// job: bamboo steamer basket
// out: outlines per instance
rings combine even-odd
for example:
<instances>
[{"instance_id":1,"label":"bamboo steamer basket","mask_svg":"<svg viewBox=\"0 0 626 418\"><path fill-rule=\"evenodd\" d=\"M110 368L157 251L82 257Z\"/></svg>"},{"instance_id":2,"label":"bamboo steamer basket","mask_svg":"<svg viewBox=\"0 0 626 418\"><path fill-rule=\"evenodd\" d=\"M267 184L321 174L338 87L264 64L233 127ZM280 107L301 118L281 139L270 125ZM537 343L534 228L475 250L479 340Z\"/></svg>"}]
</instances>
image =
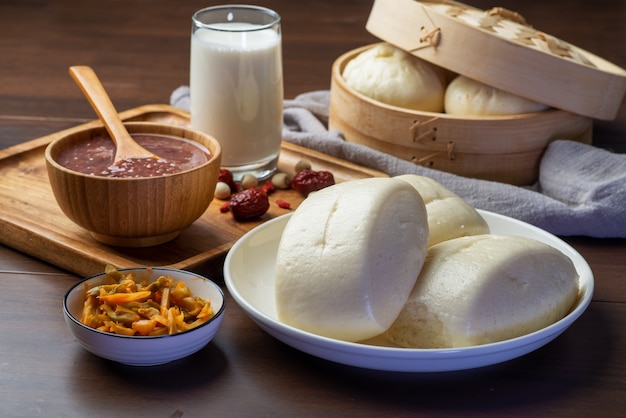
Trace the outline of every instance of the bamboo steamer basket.
<instances>
[{"instance_id":1,"label":"bamboo steamer basket","mask_svg":"<svg viewBox=\"0 0 626 418\"><path fill-rule=\"evenodd\" d=\"M364 50L373 47L370 45L348 52L335 61L332 70L329 127L340 131L347 142L357 143L423 166L464 176L521 185L533 184L537 179L541 157L549 142L556 139L569 139L585 143L592 143L592 120L587 117L556 109L547 110L542 112L493 117L460 117L439 113L415 111L381 103L357 92L348 86L341 75L346 64Z\"/></svg>"},{"instance_id":2,"label":"bamboo steamer basket","mask_svg":"<svg viewBox=\"0 0 626 418\"><path fill-rule=\"evenodd\" d=\"M615 117L626 89L626 71L600 58L533 29L517 21L520 16L513 12L498 10L495 15L455 2L423 3L412 0L375 0L366 28L374 35L419 57L455 73L462 74L487 84L553 107L543 112L500 116L459 117L443 113L421 112L385 104L369 98L348 87L341 74L349 61L373 44L344 53L332 66L329 128L341 131L347 141L364 145L417 164L464 176L521 185L536 183L541 158L549 142L558 139L568 139L585 143L592 143L593 118L609 120ZM510 38L520 37L519 32L535 38L518 41ZM536 41L539 46L528 44Z\"/></svg>"}]
</instances>

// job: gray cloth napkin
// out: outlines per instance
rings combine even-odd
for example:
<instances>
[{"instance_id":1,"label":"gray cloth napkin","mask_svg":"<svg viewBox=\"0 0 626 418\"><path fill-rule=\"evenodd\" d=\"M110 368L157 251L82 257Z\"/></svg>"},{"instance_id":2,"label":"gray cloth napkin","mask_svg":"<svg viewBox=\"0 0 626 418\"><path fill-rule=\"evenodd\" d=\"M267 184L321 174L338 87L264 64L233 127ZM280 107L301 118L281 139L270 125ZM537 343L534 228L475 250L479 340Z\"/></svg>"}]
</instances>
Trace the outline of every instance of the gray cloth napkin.
<instances>
[{"instance_id":1,"label":"gray cloth napkin","mask_svg":"<svg viewBox=\"0 0 626 418\"><path fill-rule=\"evenodd\" d=\"M430 177L459 195L474 207L501 214L527 222L559 236L626 237L626 154L618 154L588 145L566 140L556 140L549 145L542 158L538 183L530 187L520 187L496 182L467 178L417 165L361 145L346 142L339 131L329 131L327 127L329 112L329 90L306 93L284 103L283 140L312 149L367 167L379 170L391 176L411 173ZM171 94L170 102L173 106L189 110L189 88L182 85Z\"/></svg>"}]
</instances>

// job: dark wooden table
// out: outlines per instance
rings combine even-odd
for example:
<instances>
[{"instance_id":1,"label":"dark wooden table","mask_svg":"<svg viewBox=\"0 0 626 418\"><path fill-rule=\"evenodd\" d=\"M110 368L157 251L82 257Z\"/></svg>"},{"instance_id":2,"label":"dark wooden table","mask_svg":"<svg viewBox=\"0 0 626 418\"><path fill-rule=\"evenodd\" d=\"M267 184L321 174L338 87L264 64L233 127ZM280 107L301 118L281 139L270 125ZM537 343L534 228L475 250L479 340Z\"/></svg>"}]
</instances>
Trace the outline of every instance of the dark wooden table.
<instances>
[{"instance_id":1,"label":"dark wooden table","mask_svg":"<svg viewBox=\"0 0 626 418\"><path fill-rule=\"evenodd\" d=\"M589 309L567 332L545 347L514 361L474 370L436 374L415 374L376 372L338 365L300 353L267 335L230 299L223 326L214 341L194 356L168 365L148 368L127 367L94 357L79 346L64 324L61 309L63 293L78 277L4 246L0 246L0 416L113 417L290 416L625 416L626 408L626 240L565 237L590 263L596 279L596 293ZM0 0L0 149L91 120L95 115L67 73L69 65L86 64L95 68L120 111L150 103L167 103L172 90L188 81L190 17L194 11L211 3L186 0L87 0ZM330 88L330 65L341 53L377 40L364 29L371 1L262 1L283 16L285 89L287 99L308 91ZM475 0L471 4L484 8L500 6L520 12L535 26L626 68L626 0L579 1L559 0L540 2ZM626 153L626 107L623 103L616 121L595 123L595 145ZM221 266L206 266L216 272Z\"/></svg>"}]
</instances>

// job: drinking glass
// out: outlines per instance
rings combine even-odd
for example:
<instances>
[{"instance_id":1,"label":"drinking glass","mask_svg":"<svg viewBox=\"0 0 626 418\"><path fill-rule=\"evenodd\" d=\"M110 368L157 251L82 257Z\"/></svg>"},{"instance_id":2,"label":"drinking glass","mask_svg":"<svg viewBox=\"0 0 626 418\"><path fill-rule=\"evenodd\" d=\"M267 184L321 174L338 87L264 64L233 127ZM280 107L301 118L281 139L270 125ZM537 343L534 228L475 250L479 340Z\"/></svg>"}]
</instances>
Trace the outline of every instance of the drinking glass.
<instances>
[{"instance_id":1,"label":"drinking glass","mask_svg":"<svg viewBox=\"0 0 626 418\"><path fill-rule=\"evenodd\" d=\"M266 8L248 5L223 5L205 8L196 12L192 18L190 77L190 107L192 128L209 134L220 142L222 149L222 167L232 171L236 181L248 172L260 179L268 178L275 171L280 149L283 115L283 88L281 18L275 11Z\"/></svg>"}]
</instances>

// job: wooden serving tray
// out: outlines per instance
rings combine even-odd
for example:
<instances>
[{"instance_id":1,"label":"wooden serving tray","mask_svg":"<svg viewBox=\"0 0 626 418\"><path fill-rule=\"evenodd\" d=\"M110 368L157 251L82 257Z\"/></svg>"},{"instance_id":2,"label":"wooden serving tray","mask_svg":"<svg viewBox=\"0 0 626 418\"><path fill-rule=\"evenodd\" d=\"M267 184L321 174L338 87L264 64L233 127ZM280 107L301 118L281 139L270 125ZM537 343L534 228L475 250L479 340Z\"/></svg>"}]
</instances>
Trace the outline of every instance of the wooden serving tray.
<instances>
[{"instance_id":1,"label":"wooden serving tray","mask_svg":"<svg viewBox=\"0 0 626 418\"><path fill-rule=\"evenodd\" d=\"M138 266L155 266L191 270L199 272L209 269L216 274L221 274L221 261L235 241L248 231L261 223L291 211L276 206L276 200L281 199L290 203L293 211L304 199L294 190L278 190L270 195L270 209L261 219L250 222L236 222L230 213L221 213L219 208L225 202L215 199L201 218L184 231L174 240L156 247L144 248L119 248L105 245L94 240L89 233L70 221L59 208L53 195L48 179L44 155L45 148L53 140L73 130L92 125L99 125L100 121L93 121L86 124L29 141L0 151L0 243L23 252L81 276L90 276L103 270L105 264L109 263L120 268ZM296 162L301 159L309 160L314 170L327 170L333 173L337 182L373 176L386 176L381 172L363 167L306 148L283 142L278 165L280 170L292 174ZM121 113L121 117L127 121L149 121L181 125L188 125L189 113L164 104L138 107Z\"/></svg>"}]
</instances>

